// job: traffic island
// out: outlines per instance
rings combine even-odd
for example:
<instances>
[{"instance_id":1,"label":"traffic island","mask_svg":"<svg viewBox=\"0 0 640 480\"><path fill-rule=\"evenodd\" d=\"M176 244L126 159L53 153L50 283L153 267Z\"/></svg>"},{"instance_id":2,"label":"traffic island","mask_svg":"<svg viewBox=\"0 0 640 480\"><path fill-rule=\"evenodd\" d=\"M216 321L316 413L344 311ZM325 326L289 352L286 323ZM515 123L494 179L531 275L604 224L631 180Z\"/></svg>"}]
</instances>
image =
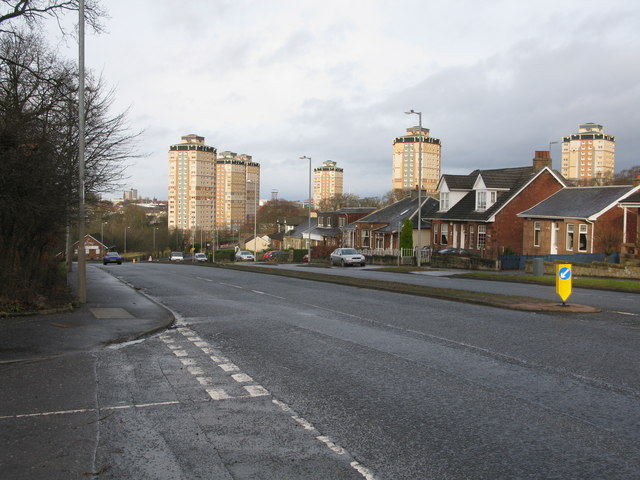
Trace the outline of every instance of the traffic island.
<instances>
[{"instance_id":1,"label":"traffic island","mask_svg":"<svg viewBox=\"0 0 640 480\"><path fill-rule=\"evenodd\" d=\"M315 269L293 270L278 269L261 266L236 266L232 264L217 264L218 267L252 272L257 273L283 276L301 279L324 282L362 288L447 300L520 311L535 311L545 313L595 313L602 310L594 307L575 305L562 306L544 299L530 297L499 294L490 294L483 292L426 286L397 282L392 282L327 274Z\"/></svg>"}]
</instances>

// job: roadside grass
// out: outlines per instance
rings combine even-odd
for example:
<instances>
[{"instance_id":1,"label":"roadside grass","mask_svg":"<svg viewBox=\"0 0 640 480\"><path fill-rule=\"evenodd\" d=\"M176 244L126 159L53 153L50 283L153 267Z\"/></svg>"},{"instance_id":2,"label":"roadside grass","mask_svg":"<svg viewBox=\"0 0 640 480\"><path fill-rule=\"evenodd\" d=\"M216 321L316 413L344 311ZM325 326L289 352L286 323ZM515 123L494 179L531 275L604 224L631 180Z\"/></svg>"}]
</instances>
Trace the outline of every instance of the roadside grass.
<instances>
[{"instance_id":1,"label":"roadside grass","mask_svg":"<svg viewBox=\"0 0 640 480\"><path fill-rule=\"evenodd\" d=\"M640 293L640 280L630 279L605 278L591 277L579 277L573 276L572 283L572 287L604 290L617 291L631 293ZM496 272L464 272L466 273L454 274L453 276L461 278L496 281L524 283L553 286L555 285L555 276L551 275L539 276L535 276L528 274L508 274ZM409 273L424 270L439 270L439 269L426 267L420 268L413 266L382 266L376 270L381 271L399 273Z\"/></svg>"},{"instance_id":2,"label":"roadside grass","mask_svg":"<svg viewBox=\"0 0 640 480\"><path fill-rule=\"evenodd\" d=\"M587 277L576 277L574 276L572 280L572 286L578 288L582 288L617 291L631 293L640 293L640 280ZM506 274L487 272L474 272L454 275L459 278L466 278L483 280L526 283L555 286L555 276L548 275L542 276L536 276L524 274L520 275Z\"/></svg>"},{"instance_id":3,"label":"roadside grass","mask_svg":"<svg viewBox=\"0 0 640 480\"><path fill-rule=\"evenodd\" d=\"M531 297L506 295L500 294L416 285L398 282L381 281L354 277L314 273L311 269L289 270L264 267L256 267L248 265L237 266L232 264L217 264L216 267L273 275L276 275L299 279L310 280L376 290L447 300L494 307L520 310L517 305L524 304L530 304L545 305L551 303L547 300Z\"/></svg>"}]
</instances>

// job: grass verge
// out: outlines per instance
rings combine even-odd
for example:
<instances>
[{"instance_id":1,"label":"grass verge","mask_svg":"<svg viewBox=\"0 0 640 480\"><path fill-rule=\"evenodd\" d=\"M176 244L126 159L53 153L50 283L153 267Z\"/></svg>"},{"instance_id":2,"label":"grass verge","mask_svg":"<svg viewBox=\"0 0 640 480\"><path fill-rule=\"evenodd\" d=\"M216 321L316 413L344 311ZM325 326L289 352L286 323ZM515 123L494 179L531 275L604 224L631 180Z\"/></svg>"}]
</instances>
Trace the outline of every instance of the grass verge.
<instances>
[{"instance_id":1,"label":"grass verge","mask_svg":"<svg viewBox=\"0 0 640 480\"><path fill-rule=\"evenodd\" d=\"M523 304L536 305L546 305L551 303L547 300L531 297L498 294L446 288L440 288L395 282L382 281L317 273L307 270L292 270L276 269L267 267L237 266L230 264L219 264L218 267L264 274L276 275L299 279L310 280L376 290L461 302L507 309L522 310L519 306Z\"/></svg>"},{"instance_id":2,"label":"grass verge","mask_svg":"<svg viewBox=\"0 0 640 480\"><path fill-rule=\"evenodd\" d=\"M585 288L625 292L630 293L640 293L640 280L621 279L586 277L573 277L572 282L572 286L578 288ZM543 276L521 275L512 275L488 272L474 272L454 275L457 277L483 280L526 283L545 285L551 286L555 285L555 276L547 275Z\"/></svg>"}]
</instances>

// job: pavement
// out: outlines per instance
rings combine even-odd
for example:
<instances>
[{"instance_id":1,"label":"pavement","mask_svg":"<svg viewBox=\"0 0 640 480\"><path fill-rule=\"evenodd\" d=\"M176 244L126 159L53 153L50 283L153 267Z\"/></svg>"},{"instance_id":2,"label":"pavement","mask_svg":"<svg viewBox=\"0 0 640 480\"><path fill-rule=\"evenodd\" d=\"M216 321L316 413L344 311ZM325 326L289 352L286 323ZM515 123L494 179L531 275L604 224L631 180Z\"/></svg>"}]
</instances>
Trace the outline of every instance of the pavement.
<instances>
[{"instance_id":1,"label":"pavement","mask_svg":"<svg viewBox=\"0 0 640 480\"><path fill-rule=\"evenodd\" d=\"M112 344L123 343L141 338L163 330L172 325L174 317L167 309L154 302L130 286L122 282L103 269L87 266L87 302L71 311L41 315L20 316L0 319L2 330L0 337L0 363L8 363L92 350ZM73 288L77 285L75 269L70 276L70 283Z\"/></svg>"}]
</instances>

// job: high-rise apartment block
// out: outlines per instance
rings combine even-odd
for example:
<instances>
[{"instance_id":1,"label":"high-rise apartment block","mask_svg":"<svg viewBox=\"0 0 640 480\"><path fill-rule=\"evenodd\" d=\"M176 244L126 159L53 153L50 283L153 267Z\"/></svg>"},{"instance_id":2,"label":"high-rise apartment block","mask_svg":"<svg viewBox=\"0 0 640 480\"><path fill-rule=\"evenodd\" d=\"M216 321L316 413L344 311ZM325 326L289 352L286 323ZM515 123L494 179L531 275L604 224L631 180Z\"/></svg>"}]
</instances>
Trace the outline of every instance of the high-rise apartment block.
<instances>
[{"instance_id":1,"label":"high-rise apartment block","mask_svg":"<svg viewBox=\"0 0 640 480\"><path fill-rule=\"evenodd\" d=\"M123 192L123 200L126 201L137 201L138 199L138 194L137 189L131 189Z\"/></svg>"},{"instance_id":2,"label":"high-rise apartment block","mask_svg":"<svg viewBox=\"0 0 640 480\"><path fill-rule=\"evenodd\" d=\"M215 168L216 148L204 144L204 137L191 134L182 137L182 143L169 146L169 177L168 200L168 227L189 230L198 228L206 230L213 229L214 222L213 201L215 189Z\"/></svg>"},{"instance_id":3,"label":"high-rise apartment block","mask_svg":"<svg viewBox=\"0 0 640 480\"><path fill-rule=\"evenodd\" d=\"M204 137L193 135L182 136L182 143L169 146L168 227L189 230L237 229L256 214L256 206L260 188L260 166L247 155L238 155L232 152L222 152L218 158L216 147L206 146Z\"/></svg>"},{"instance_id":4,"label":"high-rise apartment block","mask_svg":"<svg viewBox=\"0 0 640 480\"><path fill-rule=\"evenodd\" d=\"M430 130L416 126L406 129L406 135L394 138L393 147L392 190L410 190L417 189L420 184L427 193L436 194L441 168L441 140L430 136ZM420 158L420 146L422 142L422 172L419 172Z\"/></svg>"},{"instance_id":5,"label":"high-rise apartment block","mask_svg":"<svg viewBox=\"0 0 640 480\"><path fill-rule=\"evenodd\" d=\"M234 230L255 217L260 189L260 165L252 160L251 156L243 154L238 155L234 152L226 151L220 153L216 161L216 225Z\"/></svg>"},{"instance_id":6,"label":"high-rise apartment block","mask_svg":"<svg viewBox=\"0 0 640 480\"><path fill-rule=\"evenodd\" d=\"M602 125L591 123L586 123L579 126L579 132L562 138L562 162L561 171L563 176L569 180L576 181L580 183L599 183L614 176L615 150L615 137L604 133Z\"/></svg>"},{"instance_id":7,"label":"high-rise apartment block","mask_svg":"<svg viewBox=\"0 0 640 480\"><path fill-rule=\"evenodd\" d=\"M317 208L322 200L326 200L336 195L341 195L343 192L343 169L338 167L336 161L324 161L321 167L314 168L313 173L313 205Z\"/></svg>"}]
</instances>

